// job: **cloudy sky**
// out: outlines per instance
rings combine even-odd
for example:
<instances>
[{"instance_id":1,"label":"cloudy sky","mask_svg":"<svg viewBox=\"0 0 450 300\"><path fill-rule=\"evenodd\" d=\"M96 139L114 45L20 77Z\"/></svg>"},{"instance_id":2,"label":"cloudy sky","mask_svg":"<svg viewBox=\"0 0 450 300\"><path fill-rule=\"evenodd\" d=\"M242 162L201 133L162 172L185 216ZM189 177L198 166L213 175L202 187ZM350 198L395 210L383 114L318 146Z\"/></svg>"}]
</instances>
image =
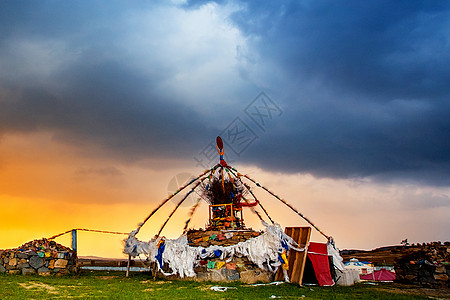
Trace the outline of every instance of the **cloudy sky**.
<instances>
[{"instance_id":1,"label":"cloudy sky","mask_svg":"<svg viewBox=\"0 0 450 300\"><path fill-rule=\"evenodd\" d=\"M34 238L47 237L72 228L88 228L130 232L168 193L170 180L178 174L197 174L217 163L217 155L207 150L219 133L224 139L228 163L256 179L295 206L328 234L334 236L339 248L371 248L398 243L406 237L411 242L450 240L450 4L442 1L175 1L1 1L0 6L0 200L2 215L0 222L0 248L15 247ZM122 237L93 235L80 236L80 254L120 256ZM282 226L306 226L299 217L279 205L276 200L260 195ZM142 234L141 239L148 240L166 216L162 211ZM175 220L168 228L166 235L176 237L181 231ZM200 212L196 226L201 227L205 221ZM177 220L184 222L187 214L180 212ZM112 245L103 250L98 243ZM254 228L262 227L255 221Z\"/></svg>"}]
</instances>

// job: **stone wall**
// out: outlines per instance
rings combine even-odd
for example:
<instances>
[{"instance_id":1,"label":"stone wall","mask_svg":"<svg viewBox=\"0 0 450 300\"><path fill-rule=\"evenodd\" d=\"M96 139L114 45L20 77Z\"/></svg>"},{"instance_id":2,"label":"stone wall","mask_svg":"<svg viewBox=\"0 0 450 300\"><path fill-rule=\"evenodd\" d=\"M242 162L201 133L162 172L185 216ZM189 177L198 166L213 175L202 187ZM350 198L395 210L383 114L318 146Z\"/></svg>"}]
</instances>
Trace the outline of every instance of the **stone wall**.
<instances>
[{"instance_id":1,"label":"stone wall","mask_svg":"<svg viewBox=\"0 0 450 300\"><path fill-rule=\"evenodd\" d=\"M69 248L46 239L39 240L34 240L14 249L0 250L0 273L23 274L23 275L30 274L48 275L53 274L62 275L77 272L77 258L76 253Z\"/></svg>"},{"instance_id":2,"label":"stone wall","mask_svg":"<svg viewBox=\"0 0 450 300\"><path fill-rule=\"evenodd\" d=\"M395 265L396 281L406 283L420 284L426 286L445 286L450 287L450 243L441 244L440 242L433 242L435 243L424 244L420 247L416 246L413 250L407 247L403 249L404 254L401 258L397 260Z\"/></svg>"},{"instance_id":3,"label":"stone wall","mask_svg":"<svg viewBox=\"0 0 450 300\"><path fill-rule=\"evenodd\" d=\"M225 260L221 260L217 257L215 258L207 258L200 261L200 265L194 269L197 275L196 280L201 281L231 281L238 280L250 284L258 282L271 282L274 278L274 274L265 270L261 269L250 261L245 257L234 257L228 264ZM193 247L207 247L215 245L224 247L234 245L240 242L244 242L251 238L259 236L262 232L250 230L229 231L225 230L221 231L203 230L190 230L187 234L189 245Z\"/></svg>"}]
</instances>

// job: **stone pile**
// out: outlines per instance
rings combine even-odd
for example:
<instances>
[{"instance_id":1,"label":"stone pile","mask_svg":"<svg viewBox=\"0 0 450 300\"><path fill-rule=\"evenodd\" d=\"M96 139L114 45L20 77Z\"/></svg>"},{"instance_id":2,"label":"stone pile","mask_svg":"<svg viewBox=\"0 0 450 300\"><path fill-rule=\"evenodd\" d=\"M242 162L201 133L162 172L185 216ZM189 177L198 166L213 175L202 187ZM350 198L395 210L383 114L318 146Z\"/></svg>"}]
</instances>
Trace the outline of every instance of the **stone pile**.
<instances>
[{"instance_id":1,"label":"stone pile","mask_svg":"<svg viewBox=\"0 0 450 300\"><path fill-rule=\"evenodd\" d=\"M217 258L209 259L200 261L200 265L194 269L197 275L196 281L233 281L238 280L245 283L250 284L258 282L272 282L275 274L259 268L245 257L234 257L231 262L228 263Z\"/></svg>"},{"instance_id":2,"label":"stone pile","mask_svg":"<svg viewBox=\"0 0 450 300\"><path fill-rule=\"evenodd\" d=\"M48 275L53 274L62 275L70 273L77 272L77 254L69 248L50 240L44 239L30 241L15 249L0 250L0 273L23 274L31 274Z\"/></svg>"},{"instance_id":3,"label":"stone pile","mask_svg":"<svg viewBox=\"0 0 450 300\"><path fill-rule=\"evenodd\" d=\"M434 243L424 244L422 246L411 248L405 247L403 251L404 255L399 259L397 259L395 264L396 280L397 282L419 284L426 286L445 286L450 287L450 243L441 244L440 242L432 242Z\"/></svg>"},{"instance_id":4,"label":"stone pile","mask_svg":"<svg viewBox=\"0 0 450 300\"><path fill-rule=\"evenodd\" d=\"M215 258L207 258L200 261L199 265L193 270L196 272L198 281L233 281L238 280L242 282L252 284L258 282L271 282L274 278L274 274L265 270L261 269L250 261L245 257L234 257L229 263L217 257ZM214 245L226 247L237 244L258 236L263 233L251 230L243 230L231 231L225 230L221 231L215 230L190 230L187 234L189 245L193 247L208 247Z\"/></svg>"}]
</instances>

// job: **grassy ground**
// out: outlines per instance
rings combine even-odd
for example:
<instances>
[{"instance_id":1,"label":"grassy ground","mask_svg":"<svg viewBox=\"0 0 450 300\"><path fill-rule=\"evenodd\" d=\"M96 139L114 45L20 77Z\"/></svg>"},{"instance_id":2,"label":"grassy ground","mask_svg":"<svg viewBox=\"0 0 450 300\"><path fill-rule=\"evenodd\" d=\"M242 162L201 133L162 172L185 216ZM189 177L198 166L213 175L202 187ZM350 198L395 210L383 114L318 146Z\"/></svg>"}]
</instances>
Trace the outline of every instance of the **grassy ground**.
<instances>
[{"instance_id":1,"label":"grassy ground","mask_svg":"<svg viewBox=\"0 0 450 300\"><path fill-rule=\"evenodd\" d=\"M129 278L125 277L123 272L104 272L82 271L79 275L57 277L53 276L45 277L35 275L29 276L0 274L0 299L36 299L59 298L95 298L118 299L164 299L168 300L183 299L269 299L273 298L292 299L308 298L313 299L429 299L429 295L440 299L447 295L434 291L425 292L421 289L393 284L382 284L374 285L360 284L349 287L335 287L301 286L289 284L252 286L238 283L226 283L186 281L170 281L161 279L153 281L149 274L141 273L133 273ZM212 291L211 286L231 287L226 292Z\"/></svg>"}]
</instances>

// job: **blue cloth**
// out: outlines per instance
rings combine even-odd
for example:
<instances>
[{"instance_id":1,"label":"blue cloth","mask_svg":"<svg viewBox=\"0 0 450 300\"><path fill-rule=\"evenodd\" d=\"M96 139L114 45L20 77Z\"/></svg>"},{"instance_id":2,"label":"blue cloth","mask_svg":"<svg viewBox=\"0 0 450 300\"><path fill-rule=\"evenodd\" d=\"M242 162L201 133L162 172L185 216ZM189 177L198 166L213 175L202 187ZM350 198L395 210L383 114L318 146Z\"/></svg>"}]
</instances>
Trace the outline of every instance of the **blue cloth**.
<instances>
[{"instance_id":1,"label":"blue cloth","mask_svg":"<svg viewBox=\"0 0 450 300\"><path fill-rule=\"evenodd\" d=\"M220 250L214 250L214 254L216 257L220 257L222 253L222 251Z\"/></svg>"},{"instance_id":2,"label":"blue cloth","mask_svg":"<svg viewBox=\"0 0 450 300\"><path fill-rule=\"evenodd\" d=\"M289 250L289 248L287 242L283 239L281 239L281 244L283 248L287 251Z\"/></svg>"},{"instance_id":3,"label":"blue cloth","mask_svg":"<svg viewBox=\"0 0 450 300\"><path fill-rule=\"evenodd\" d=\"M163 263L162 256L165 249L165 243L163 243L165 242L161 243L158 249L158 253L155 257L159 263L161 270L163 267Z\"/></svg>"},{"instance_id":4,"label":"blue cloth","mask_svg":"<svg viewBox=\"0 0 450 300\"><path fill-rule=\"evenodd\" d=\"M284 259L282 257L280 252L278 255L279 262L280 261L283 265L285 263Z\"/></svg>"}]
</instances>

